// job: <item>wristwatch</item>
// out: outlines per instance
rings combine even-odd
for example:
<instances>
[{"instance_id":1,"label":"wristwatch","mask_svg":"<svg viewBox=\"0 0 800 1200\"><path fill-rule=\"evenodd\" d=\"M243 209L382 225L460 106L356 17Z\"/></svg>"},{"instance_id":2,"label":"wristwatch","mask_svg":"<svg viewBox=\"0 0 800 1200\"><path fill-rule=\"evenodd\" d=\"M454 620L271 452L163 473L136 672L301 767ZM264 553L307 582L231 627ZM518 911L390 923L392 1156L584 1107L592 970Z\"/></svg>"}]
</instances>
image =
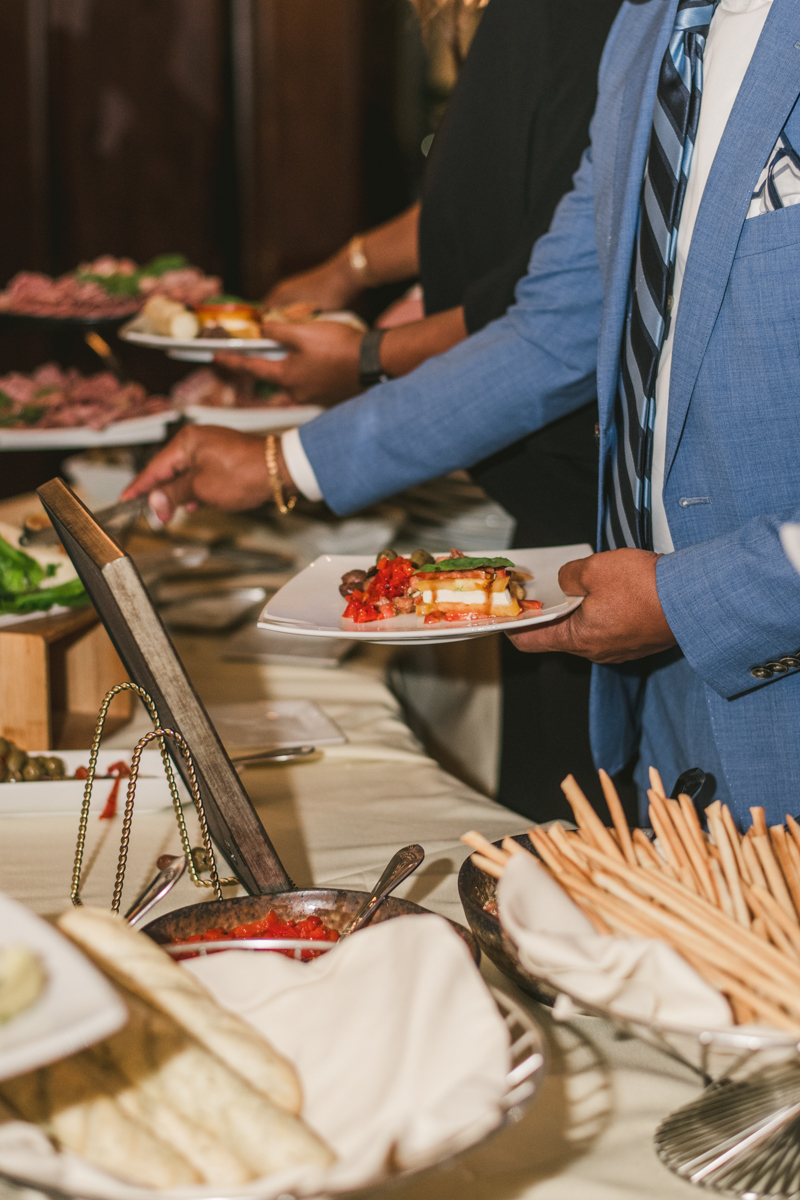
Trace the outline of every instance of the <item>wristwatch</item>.
<instances>
[{"instance_id":1,"label":"wristwatch","mask_svg":"<svg viewBox=\"0 0 800 1200\"><path fill-rule=\"evenodd\" d=\"M386 331L381 329L367 330L362 339L359 352L359 382L362 387L370 387L383 382L389 381L392 377L382 369L380 358L380 345Z\"/></svg>"}]
</instances>

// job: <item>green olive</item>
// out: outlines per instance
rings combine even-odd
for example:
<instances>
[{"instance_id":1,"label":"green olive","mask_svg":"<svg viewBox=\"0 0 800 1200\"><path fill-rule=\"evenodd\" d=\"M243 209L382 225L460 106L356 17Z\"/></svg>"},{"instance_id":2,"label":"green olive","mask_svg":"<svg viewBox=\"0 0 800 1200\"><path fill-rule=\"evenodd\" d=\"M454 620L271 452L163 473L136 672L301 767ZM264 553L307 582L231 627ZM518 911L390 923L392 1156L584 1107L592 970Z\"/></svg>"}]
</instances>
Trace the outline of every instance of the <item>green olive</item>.
<instances>
[{"instance_id":1,"label":"green olive","mask_svg":"<svg viewBox=\"0 0 800 1200\"><path fill-rule=\"evenodd\" d=\"M10 772L21 771L28 759L27 753L19 748L12 745L12 747L6 756L6 760L7 766Z\"/></svg>"},{"instance_id":2,"label":"green olive","mask_svg":"<svg viewBox=\"0 0 800 1200\"><path fill-rule=\"evenodd\" d=\"M413 566L418 569L425 565L434 563L434 558L430 553L423 549L419 549L410 554L410 560Z\"/></svg>"},{"instance_id":3,"label":"green olive","mask_svg":"<svg viewBox=\"0 0 800 1200\"><path fill-rule=\"evenodd\" d=\"M21 771L12 769L8 769L7 782L19 782L23 780L23 776Z\"/></svg>"},{"instance_id":4,"label":"green olive","mask_svg":"<svg viewBox=\"0 0 800 1200\"><path fill-rule=\"evenodd\" d=\"M43 766L48 776L53 779L64 779L66 776L66 768L63 760L56 756L51 756L42 759Z\"/></svg>"},{"instance_id":5,"label":"green olive","mask_svg":"<svg viewBox=\"0 0 800 1200\"><path fill-rule=\"evenodd\" d=\"M41 766L34 760L29 759L22 769L22 777L24 781L36 781L41 779L43 774Z\"/></svg>"},{"instance_id":6,"label":"green olive","mask_svg":"<svg viewBox=\"0 0 800 1200\"><path fill-rule=\"evenodd\" d=\"M397 552L390 548L380 551L376 557L376 565L382 559L392 560L398 557Z\"/></svg>"},{"instance_id":7,"label":"green olive","mask_svg":"<svg viewBox=\"0 0 800 1200\"><path fill-rule=\"evenodd\" d=\"M5 757L9 751L13 747L13 743L9 741L4 737L0 737L0 757Z\"/></svg>"},{"instance_id":8,"label":"green olive","mask_svg":"<svg viewBox=\"0 0 800 1200\"><path fill-rule=\"evenodd\" d=\"M8 770L4 758L0 757L0 783L6 782L8 777Z\"/></svg>"}]
</instances>

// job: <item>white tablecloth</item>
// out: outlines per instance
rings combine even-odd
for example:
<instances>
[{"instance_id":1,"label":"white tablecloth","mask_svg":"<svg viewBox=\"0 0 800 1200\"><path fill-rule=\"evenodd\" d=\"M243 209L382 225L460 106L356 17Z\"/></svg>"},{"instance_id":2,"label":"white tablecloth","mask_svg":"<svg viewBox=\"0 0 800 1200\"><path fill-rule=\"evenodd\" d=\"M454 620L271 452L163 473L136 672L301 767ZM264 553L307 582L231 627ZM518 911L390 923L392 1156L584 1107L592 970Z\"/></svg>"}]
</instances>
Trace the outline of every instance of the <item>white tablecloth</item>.
<instances>
[{"instance_id":1,"label":"white tablecloth","mask_svg":"<svg viewBox=\"0 0 800 1200\"><path fill-rule=\"evenodd\" d=\"M369 888L393 852L406 842L420 842L426 850L426 862L399 892L448 917L463 920L455 879L466 852L457 837L471 827L493 838L525 829L525 820L461 784L426 757L401 719L399 707L382 681L390 651L371 647L337 671L224 662L214 639L181 638L179 651L203 699L209 703L301 698L315 700L348 736L348 745L329 747L320 762L247 770L244 782L286 867L298 886L313 884ZM525 1000L550 1029L551 1053L548 1077L540 1094L520 1123L447 1170L408 1185L394 1194L407 1200L597 1200L697 1195L659 1163L652 1146L653 1129L668 1112L697 1095L700 1086L689 1073L639 1042L617 1042L606 1024L589 1018L554 1027L546 1011ZM54 914L67 906L77 820L69 817L6 818L0 821L0 888L44 915ZM124 904L152 877L157 856L180 849L172 812L135 816ZM120 818L89 829L83 897L89 903L110 904ZM159 911L193 902L202 896L185 877ZM486 977L520 999L521 995L487 962ZM111 739L118 746L133 746L136 734L130 728ZM1 1200L10 1200L13 1189L0 1185ZM136 723L140 734L149 726L144 718Z\"/></svg>"}]
</instances>

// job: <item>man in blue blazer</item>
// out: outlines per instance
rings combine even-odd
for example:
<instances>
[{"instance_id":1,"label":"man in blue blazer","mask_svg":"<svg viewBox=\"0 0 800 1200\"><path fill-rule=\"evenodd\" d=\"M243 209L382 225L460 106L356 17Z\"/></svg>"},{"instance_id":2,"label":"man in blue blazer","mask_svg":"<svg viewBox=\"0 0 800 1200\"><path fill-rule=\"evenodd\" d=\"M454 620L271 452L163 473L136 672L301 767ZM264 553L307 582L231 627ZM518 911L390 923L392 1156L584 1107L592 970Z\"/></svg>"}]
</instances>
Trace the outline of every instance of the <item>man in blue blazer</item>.
<instances>
[{"instance_id":1,"label":"man in blue blazer","mask_svg":"<svg viewBox=\"0 0 800 1200\"><path fill-rule=\"evenodd\" d=\"M716 776L717 792L745 822L749 804L765 804L772 823L800 810L800 765L795 745L800 718L800 581L780 547L779 526L800 517L800 476L792 459L800 413L800 161L800 6L792 0L625 0L603 55L591 145L546 237L538 241L514 305L503 318L405 378L380 385L284 437L282 479L344 514L423 480L475 462L598 396L600 409L601 511L598 554L563 568L562 587L587 599L569 619L514 636L518 647L530 651L568 650L593 660L592 741L596 760L614 774L638 754L637 780L646 788L646 767L654 762L669 785L687 766L700 765ZM232 508L249 506L271 495L261 440L196 428L185 430L144 472L127 494L153 491L150 502L165 515L174 503L197 498Z\"/></svg>"}]
</instances>

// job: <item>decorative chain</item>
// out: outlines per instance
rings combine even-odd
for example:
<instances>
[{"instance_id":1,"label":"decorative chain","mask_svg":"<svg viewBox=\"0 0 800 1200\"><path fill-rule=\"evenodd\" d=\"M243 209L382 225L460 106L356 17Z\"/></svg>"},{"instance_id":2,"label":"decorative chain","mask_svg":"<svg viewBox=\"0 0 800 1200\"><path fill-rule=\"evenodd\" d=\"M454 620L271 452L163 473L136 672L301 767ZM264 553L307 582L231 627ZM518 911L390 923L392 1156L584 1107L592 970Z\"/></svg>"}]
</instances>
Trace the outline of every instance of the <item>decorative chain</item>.
<instances>
[{"instance_id":1,"label":"decorative chain","mask_svg":"<svg viewBox=\"0 0 800 1200\"><path fill-rule=\"evenodd\" d=\"M91 751L80 816L70 895L73 905L81 906L80 892L81 876L91 799L102 735L110 703L117 694L127 690L135 692L146 706L156 731L148 734L137 746L138 757L134 754L136 772L132 771L127 793L123 834L124 848L121 843L117 880L124 876L132 815L133 801L141 751L150 740L158 739L162 760L190 876L196 887L214 887L218 899L222 899L219 887L239 882L234 878L218 879L214 854L207 828L207 822L190 753L181 735L175 731L160 728L160 718L152 698L140 686L127 681L113 687L106 695L100 708ZM177 742L186 761L192 785L192 798L197 811L209 867L210 880L201 879L197 871L181 802L164 735L171 736ZM119 897L115 886L113 910L118 911Z\"/></svg>"},{"instance_id":2,"label":"decorative chain","mask_svg":"<svg viewBox=\"0 0 800 1200\"><path fill-rule=\"evenodd\" d=\"M162 741L167 736L176 742L187 764L191 795L197 810L203 844L209 864L210 881L201 881L202 885L214 887L217 900L222 900L221 884L218 877L215 859L192 758L185 740L180 733L172 729L158 727L143 736L137 744L133 752L120 840L120 852L112 902L112 912L119 911L127 861L136 785L138 778L141 754L148 743L156 739ZM191 865L191 849L188 859Z\"/></svg>"}]
</instances>

